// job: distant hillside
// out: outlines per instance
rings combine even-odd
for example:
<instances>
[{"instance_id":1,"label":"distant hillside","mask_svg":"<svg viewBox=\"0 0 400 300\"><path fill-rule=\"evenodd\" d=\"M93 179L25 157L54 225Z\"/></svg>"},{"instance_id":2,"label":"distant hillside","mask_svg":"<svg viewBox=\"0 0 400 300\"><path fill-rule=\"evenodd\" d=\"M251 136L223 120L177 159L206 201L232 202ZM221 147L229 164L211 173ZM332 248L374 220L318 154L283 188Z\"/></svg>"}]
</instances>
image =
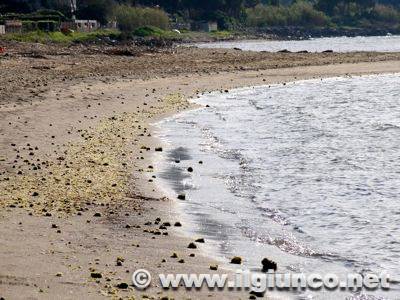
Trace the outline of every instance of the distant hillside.
<instances>
[{"instance_id":1,"label":"distant hillside","mask_svg":"<svg viewBox=\"0 0 400 300\"><path fill-rule=\"evenodd\" d=\"M387 5L391 5L399 7L400 5L400 1L398 0L378 0L377 3L385 4Z\"/></svg>"},{"instance_id":2,"label":"distant hillside","mask_svg":"<svg viewBox=\"0 0 400 300\"><path fill-rule=\"evenodd\" d=\"M217 22L220 29L225 30L241 30L249 27L258 28L264 28L274 26L325 27L390 28L400 28L400 0L269 0L77 0L77 17L83 19L95 19L104 25L110 20L115 20L115 12L118 11L127 14L126 10L116 9L122 5L126 7L141 6L158 7L167 12L171 19L176 23L189 23L193 21L201 21L208 20ZM71 17L69 0L0 0L0 15L11 12L20 13L30 13L42 9L50 9L59 11L67 17ZM135 22L136 17L131 12L131 16L124 16L124 20ZM394 5L398 9L393 9ZM118 14L122 17L122 13Z\"/></svg>"}]
</instances>

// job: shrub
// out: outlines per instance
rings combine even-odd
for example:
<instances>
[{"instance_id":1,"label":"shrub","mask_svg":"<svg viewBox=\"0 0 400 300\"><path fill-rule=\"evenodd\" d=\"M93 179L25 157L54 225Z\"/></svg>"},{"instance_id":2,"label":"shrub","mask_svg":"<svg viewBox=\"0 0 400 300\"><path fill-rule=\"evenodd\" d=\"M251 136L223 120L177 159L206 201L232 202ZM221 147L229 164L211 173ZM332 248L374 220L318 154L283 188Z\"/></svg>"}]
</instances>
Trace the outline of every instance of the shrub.
<instances>
[{"instance_id":1,"label":"shrub","mask_svg":"<svg viewBox=\"0 0 400 300\"><path fill-rule=\"evenodd\" d=\"M247 24L250 26L255 27L276 26L280 26L287 25L287 8L280 6L275 6L261 5L261 4L247 10Z\"/></svg>"},{"instance_id":2,"label":"shrub","mask_svg":"<svg viewBox=\"0 0 400 300\"><path fill-rule=\"evenodd\" d=\"M23 42L46 43L59 43L68 44L76 42L95 42L100 39L105 38L118 38L119 36L118 32L111 30L102 30L91 32L71 32L70 34L66 35L58 31L54 32L47 32L39 30L18 34L7 34L0 37L7 40L11 40Z\"/></svg>"},{"instance_id":3,"label":"shrub","mask_svg":"<svg viewBox=\"0 0 400 300\"><path fill-rule=\"evenodd\" d=\"M315 9L314 8L311 3L302 1L298 1L289 7L288 12L288 22L290 25L307 26L325 26L328 22L328 17L322 12Z\"/></svg>"},{"instance_id":4,"label":"shrub","mask_svg":"<svg viewBox=\"0 0 400 300\"><path fill-rule=\"evenodd\" d=\"M237 29L240 21L237 19L233 17L228 15L222 11L217 11L213 13L212 13L210 17L211 20L213 20L217 21L218 27L221 30L232 30Z\"/></svg>"},{"instance_id":5,"label":"shrub","mask_svg":"<svg viewBox=\"0 0 400 300\"><path fill-rule=\"evenodd\" d=\"M255 7L247 10L247 25L254 27L277 26L283 26L287 25L294 26L323 26L329 24L329 18L322 12L315 9L310 3L302 1L298 1L287 7L285 6L259 5Z\"/></svg>"},{"instance_id":6,"label":"shrub","mask_svg":"<svg viewBox=\"0 0 400 300\"><path fill-rule=\"evenodd\" d=\"M169 19L166 13L160 9L150 8L146 8L132 7L125 5L120 5L115 8L114 12L114 16L118 24L120 30L126 32L132 32L139 28L145 26L152 26L157 27L163 29L167 29L169 24Z\"/></svg>"},{"instance_id":7,"label":"shrub","mask_svg":"<svg viewBox=\"0 0 400 300\"><path fill-rule=\"evenodd\" d=\"M399 24L400 20L400 11L393 7L379 4L377 4L374 8L372 12L373 19L374 19L381 22L392 24Z\"/></svg>"},{"instance_id":8,"label":"shrub","mask_svg":"<svg viewBox=\"0 0 400 300\"><path fill-rule=\"evenodd\" d=\"M55 31L57 30L59 26L58 27L58 22L52 21L48 21L42 20L37 22L37 27L39 30L46 31Z\"/></svg>"},{"instance_id":9,"label":"shrub","mask_svg":"<svg viewBox=\"0 0 400 300\"><path fill-rule=\"evenodd\" d=\"M22 21L23 29L24 32L28 32L37 30L37 23L33 21Z\"/></svg>"},{"instance_id":10,"label":"shrub","mask_svg":"<svg viewBox=\"0 0 400 300\"><path fill-rule=\"evenodd\" d=\"M145 26L137 28L134 32L133 31L134 35L142 37L155 36L162 36L164 33L165 32L161 29L157 27L151 26Z\"/></svg>"}]
</instances>

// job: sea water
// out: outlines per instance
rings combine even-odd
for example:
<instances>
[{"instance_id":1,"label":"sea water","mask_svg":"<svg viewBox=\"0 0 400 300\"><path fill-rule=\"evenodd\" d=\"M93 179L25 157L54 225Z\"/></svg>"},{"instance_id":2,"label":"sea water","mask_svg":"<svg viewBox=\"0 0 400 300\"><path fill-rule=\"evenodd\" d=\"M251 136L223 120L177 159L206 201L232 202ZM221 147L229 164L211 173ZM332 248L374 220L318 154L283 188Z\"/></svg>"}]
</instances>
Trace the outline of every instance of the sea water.
<instances>
[{"instance_id":1,"label":"sea water","mask_svg":"<svg viewBox=\"0 0 400 300\"><path fill-rule=\"evenodd\" d=\"M229 41L206 43L199 43L195 46L202 48L237 48L248 51L262 51L275 52L283 50L288 50L294 52L300 51L317 52L322 52L328 50L336 52L376 51L379 52L400 52L400 36L396 35L388 35L386 36L373 36L367 37L363 36L351 37L315 38L303 40L284 40L280 41L264 40L251 40Z\"/></svg>"},{"instance_id":2,"label":"sea water","mask_svg":"<svg viewBox=\"0 0 400 300\"><path fill-rule=\"evenodd\" d=\"M186 201L178 201L180 210L187 221L186 229L191 235L205 237L214 247L213 253L228 263L231 256L243 256L246 268L259 269L262 258L266 257L277 262L280 272L330 273L343 274L387 271L395 281L400 278L400 74L392 74L302 81L277 85L246 88L233 90L228 93L214 92L193 100L203 107L182 113L158 123L157 135L165 142L165 149L156 163L162 185L175 197L179 194L186 194ZM389 292L375 291L359 293L344 292L337 296L333 293L303 291L292 294L296 298L315 297L319 299L339 299L348 295L365 299L382 296L387 299L400 299L400 289L396 283ZM187 171L190 166L194 172Z\"/></svg>"}]
</instances>

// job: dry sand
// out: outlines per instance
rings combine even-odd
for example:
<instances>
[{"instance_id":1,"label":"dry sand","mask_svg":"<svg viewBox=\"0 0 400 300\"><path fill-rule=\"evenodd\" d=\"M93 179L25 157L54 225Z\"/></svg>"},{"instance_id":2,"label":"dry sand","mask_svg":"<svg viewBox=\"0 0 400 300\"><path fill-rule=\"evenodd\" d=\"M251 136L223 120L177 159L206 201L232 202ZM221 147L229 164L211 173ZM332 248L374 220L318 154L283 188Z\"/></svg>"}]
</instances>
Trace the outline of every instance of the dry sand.
<instances>
[{"instance_id":1,"label":"dry sand","mask_svg":"<svg viewBox=\"0 0 400 300\"><path fill-rule=\"evenodd\" d=\"M159 142L151 136L150 123L162 117L190 107L187 99L202 92L247 86L286 82L301 79L393 72L400 72L400 55L375 53L302 55L264 54L230 51L185 49L156 53L143 53L135 57L118 57L83 52L76 56L49 52L48 48L36 50L35 57L20 54L38 46L23 46L19 45L8 45L10 56L1 59L0 154L0 297L7 299L93 299L105 297L125 298L146 296L155 298L196 299L214 298L221 299L248 299L248 292L186 291L182 289L171 291L161 290L155 282L151 288L143 292L116 287L122 282L131 284L131 275L137 268L146 268L154 275L161 273L198 273L211 272L208 267L216 262L202 253L203 244L198 244L198 249L188 249L187 245L197 238L184 235L184 229L173 225L181 219L174 211L174 199L166 199L157 188L157 178L151 178L153 171L151 158ZM101 279L91 278L91 273L101 273ZM226 266L220 266L218 273L224 272ZM160 227L165 221L172 225ZM123 261L121 266L117 266L117 260ZM171 257L174 252L178 258Z\"/></svg>"}]
</instances>

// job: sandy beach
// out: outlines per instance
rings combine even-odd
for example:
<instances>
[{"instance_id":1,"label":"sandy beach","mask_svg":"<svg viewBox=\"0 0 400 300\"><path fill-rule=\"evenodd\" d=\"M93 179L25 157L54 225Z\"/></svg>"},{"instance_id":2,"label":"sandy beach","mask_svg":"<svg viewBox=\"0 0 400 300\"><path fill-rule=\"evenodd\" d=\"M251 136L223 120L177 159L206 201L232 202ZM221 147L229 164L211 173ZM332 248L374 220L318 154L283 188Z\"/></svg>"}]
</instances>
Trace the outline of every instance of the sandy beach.
<instances>
[{"instance_id":1,"label":"sandy beach","mask_svg":"<svg viewBox=\"0 0 400 300\"><path fill-rule=\"evenodd\" d=\"M184 224L174 209L175 199L167 199L158 189L151 158L156 151L160 151L160 141L153 138L150 123L193 106L187 100L204 92L293 81L303 79L400 72L400 53L323 53L318 54L278 53L262 53L227 50L176 48L157 51L117 52L112 48L46 46L35 44L8 44L7 55L0 57L0 167L0 297L7 299L86 299L111 298L194 299L249 299L249 292L194 290L163 291L155 281L148 290L140 292L132 288L131 277L135 269L145 268L153 274L164 273L222 273L228 269L229 260L216 271L211 271L210 266L218 263L203 254L201 243L197 243L197 249L189 249L188 244L201 237L184 235Z\"/></svg>"}]
</instances>

